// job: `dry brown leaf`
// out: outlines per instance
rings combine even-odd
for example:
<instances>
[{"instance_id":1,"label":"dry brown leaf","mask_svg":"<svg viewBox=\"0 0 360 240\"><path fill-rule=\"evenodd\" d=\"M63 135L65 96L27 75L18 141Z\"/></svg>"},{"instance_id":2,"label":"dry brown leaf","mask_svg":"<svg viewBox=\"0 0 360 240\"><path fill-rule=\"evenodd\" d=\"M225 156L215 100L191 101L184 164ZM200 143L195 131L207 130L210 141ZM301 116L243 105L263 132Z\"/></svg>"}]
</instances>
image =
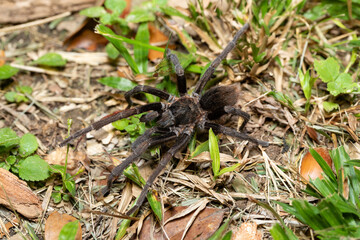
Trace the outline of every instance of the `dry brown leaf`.
<instances>
[{"instance_id":1,"label":"dry brown leaf","mask_svg":"<svg viewBox=\"0 0 360 240\"><path fill-rule=\"evenodd\" d=\"M28 187L26 182L21 180L16 176L8 171L0 167L0 204L5 205L8 209L13 209L28 218L37 218L42 214L42 210L40 201L36 194L35 195L29 187Z\"/></svg>"},{"instance_id":2,"label":"dry brown leaf","mask_svg":"<svg viewBox=\"0 0 360 240\"><path fill-rule=\"evenodd\" d=\"M152 24L148 24L149 31L150 35L149 43L152 45L155 45L161 47L165 47L168 41L168 37L158 29ZM162 59L164 54L165 53L157 51L150 49L149 48L148 58L150 61L154 61L157 59Z\"/></svg>"},{"instance_id":3,"label":"dry brown leaf","mask_svg":"<svg viewBox=\"0 0 360 240\"><path fill-rule=\"evenodd\" d=\"M74 175L79 169L81 166L80 162L84 164L87 158L86 154L80 151L74 152L70 147L69 150L67 164L67 170L68 168L70 174ZM68 147L64 147L60 148L57 148L46 156L44 160L50 164L62 165L63 167L65 164L67 148Z\"/></svg>"},{"instance_id":4,"label":"dry brown leaf","mask_svg":"<svg viewBox=\"0 0 360 240\"><path fill-rule=\"evenodd\" d=\"M312 139L318 144L320 143L318 137L318 135L314 128L312 128L308 126L306 126L306 129L307 133L311 139Z\"/></svg>"},{"instance_id":5,"label":"dry brown leaf","mask_svg":"<svg viewBox=\"0 0 360 240\"><path fill-rule=\"evenodd\" d=\"M189 229L184 239L187 240L197 239L198 240L207 239L217 230L221 223L224 215L224 211L220 209L206 207L208 208L203 209L194 221L192 225ZM172 240L180 240L183 234L185 228L191 218L191 214L186 216L167 223L164 227L168 237ZM153 235L154 239L160 240L167 239L164 235L163 231L160 231L151 233L151 223L149 216L145 221L141 231L139 235L139 240L145 240L149 239L149 236ZM182 206L178 207L175 207L168 210L164 213L164 221L184 211L188 207ZM157 224L156 228L160 227Z\"/></svg>"},{"instance_id":6,"label":"dry brown leaf","mask_svg":"<svg viewBox=\"0 0 360 240\"><path fill-rule=\"evenodd\" d=\"M6 59L5 55L5 51L4 50L0 50L0 66L3 66L5 63Z\"/></svg>"},{"instance_id":7,"label":"dry brown leaf","mask_svg":"<svg viewBox=\"0 0 360 240\"><path fill-rule=\"evenodd\" d=\"M11 222L8 222L4 225L6 229L7 233L4 233L1 228L0 231L0 238L2 238L7 234L8 234L9 230L13 227L17 225L18 225L19 221L19 219L18 218L14 218Z\"/></svg>"},{"instance_id":8,"label":"dry brown leaf","mask_svg":"<svg viewBox=\"0 0 360 240\"><path fill-rule=\"evenodd\" d=\"M73 39L69 40L69 44L67 47L67 51L70 51L74 49L84 49L88 51L94 51L98 49L98 47L106 45L108 41L102 36L98 34L94 33L94 31L89 29L84 29L76 35Z\"/></svg>"},{"instance_id":9,"label":"dry brown leaf","mask_svg":"<svg viewBox=\"0 0 360 240\"><path fill-rule=\"evenodd\" d=\"M77 221L77 219L67 214L62 214L56 211L54 211L54 212L50 214L46 221L45 226L45 240L57 240L59 236L61 230L67 223ZM81 240L82 238L82 231L81 226L79 221L78 223L78 228L77 233L75 237L75 240Z\"/></svg>"},{"instance_id":10,"label":"dry brown leaf","mask_svg":"<svg viewBox=\"0 0 360 240\"><path fill-rule=\"evenodd\" d=\"M221 52L222 50L211 38L208 34L194 24L195 23L190 23L190 25L199 36L202 40L203 41L207 43L210 49L211 49L213 53L217 54Z\"/></svg>"},{"instance_id":11,"label":"dry brown leaf","mask_svg":"<svg viewBox=\"0 0 360 240\"><path fill-rule=\"evenodd\" d=\"M257 224L253 222L243 222L237 231L234 231L231 239L234 240L261 240L262 238L262 234L257 229Z\"/></svg>"},{"instance_id":12,"label":"dry brown leaf","mask_svg":"<svg viewBox=\"0 0 360 240\"><path fill-rule=\"evenodd\" d=\"M355 114L350 113L348 116L348 121L350 129L355 132L358 124L357 118L353 115Z\"/></svg>"}]
</instances>

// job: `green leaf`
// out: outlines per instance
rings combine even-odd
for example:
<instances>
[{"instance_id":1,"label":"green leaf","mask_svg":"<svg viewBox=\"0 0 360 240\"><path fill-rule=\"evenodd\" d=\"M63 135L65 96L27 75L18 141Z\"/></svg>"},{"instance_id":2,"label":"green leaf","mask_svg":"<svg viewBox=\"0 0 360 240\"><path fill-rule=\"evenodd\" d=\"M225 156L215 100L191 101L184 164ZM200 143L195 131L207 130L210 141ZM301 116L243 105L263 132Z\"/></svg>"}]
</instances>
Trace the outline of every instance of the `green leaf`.
<instances>
[{"instance_id":1,"label":"green leaf","mask_svg":"<svg viewBox=\"0 0 360 240\"><path fill-rule=\"evenodd\" d=\"M119 39L119 36L118 36L109 28L101 24L100 24L95 27L96 31L102 35L114 45L115 47L125 59L131 68L134 74L138 74L139 72L138 68L134 60L129 53L127 49L123 44L123 41Z\"/></svg>"},{"instance_id":2,"label":"green leaf","mask_svg":"<svg viewBox=\"0 0 360 240\"><path fill-rule=\"evenodd\" d=\"M66 188L74 198L75 194L76 196L76 188L75 181L72 179L67 179L69 180L65 180L64 183L64 184Z\"/></svg>"},{"instance_id":3,"label":"green leaf","mask_svg":"<svg viewBox=\"0 0 360 240\"><path fill-rule=\"evenodd\" d=\"M148 57L149 49L143 46L135 45L134 46L134 55L135 61L139 69L140 73L148 72L147 71L148 61ZM150 35L148 27L148 23L147 22L139 25L135 39L138 41L145 42L143 43L149 44Z\"/></svg>"},{"instance_id":4,"label":"green leaf","mask_svg":"<svg viewBox=\"0 0 360 240\"><path fill-rule=\"evenodd\" d=\"M319 60L321 61L315 60L314 65L315 69L319 75L322 81L327 83L335 81L335 80L339 74L339 71L340 67L337 61L332 57L331 57L324 60Z\"/></svg>"},{"instance_id":5,"label":"green leaf","mask_svg":"<svg viewBox=\"0 0 360 240\"><path fill-rule=\"evenodd\" d=\"M225 173L233 171L239 167L240 165L241 167L241 163L239 163L232 165L232 166L221 169L219 173L218 174L219 176Z\"/></svg>"},{"instance_id":6,"label":"green leaf","mask_svg":"<svg viewBox=\"0 0 360 240\"><path fill-rule=\"evenodd\" d=\"M16 90L21 93L25 94L29 94L30 95L33 91L33 89L29 86L16 86Z\"/></svg>"},{"instance_id":7,"label":"green leaf","mask_svg":"<svg viewBox=\"0 0 360 240\"><path fill-rule=\"evenodd\" d=\"M159 222L161 222L162 218L162 207L161 202L158 197L156 191L149 191L147 195L147 198L151 208Z\"/></svg>"},{"instance_id":8,"label":"green leaf","mask_svg":"<svg viewBox=\"0 0 360 240\"><path fill-rule=\"evenodd\" d=\"M122 91L128 91L135 87L137 84L125 78L119 77L114 77L110 76L112 77L107 77L101 78L97 81L107 86L115 88Z\"/></svg>"},{"instance_id":9,"label":"green leaf","mask_svg":"<svg viewBox=\"0 0 360 240\"><path fill-rule=\"evenodd\" d=\"M211 128L209 130L209 146L210 154L212 161L212 167L214 175L214 177L217 177L219 175L220 165L220 157L218 144L217 139Z\"/></svg>"},{"instance_id":10,"label":"green leaf","mask_svg":"<svg viewBox=\"0 0 360 240\"><path fill-rule=\"evenodd\" d=\"M86 8L86 9L80 11L79 14L82 15L86 16L90 18L97 18L107 13L105 9L103 7L99 6L95 6L95 7Z\"/></svg>"},{"instance_id":11,"label":"green leaf","mask_svg":"<svg viewBox=\"0 0 360 240\"><path fill-rule=\"evenodd\" d=\"M9 149L15 147L20 142L20 138L17 136L16 132L9 128L1 128L0 131L0 150L4 148L7 149Z\"/></svg>"},{"instance_id":12,"label":"green leaf","mask_svg":"<svg viewBox=\"0 0 360 240\"><path fill-rule=\"evenodd\" d=\"M127 4L125 0L106 0L104 4L107 9L111 10L114 14L119 15L121 14L126 7L126 3Z\"/></svg>"},{"instance_id":13,"label":"green leaf","mask_svg":"<svg viewBox=\"0 0 360 240\"><path fill-rule=\"evenodd\" d=\"M351 77L348 73L341 73L336 79L334 82L329 82L327 85L327 89L330 93L331 95L336 96L343 93L350 93L352 92L355 87L356 89L357 84L353 82L352 78Z\"/></svg>"},{"instance_id":14,"label":"green leaf","mask_svg":"<svg viewBox=\"0 0 360 240\"><path fill-rule=\"evenodd\" d=\"M71 240L75 239L79 226L79 222L77 221L73 221L68 223L62 228L58 237L58 240Z\"/></svg>"},{"instance_id":15,"label":"green leaf","mask_svg":"<svg viewBox=\"0 0 360 240\"><path fill-rule=\"evenodd\" d=\"M14 155L10 155L6 158L6 162L10 165L13 165L16 161L16 157Z\"/></svg>"},{"instance_id":16,"label":"green leaf","mask_svg":"<svg viewBox=\"0 0 360 240\"><path fill-rule=\"evenodd\" d=\"M231 240L232 236L232 231L230 231L226 233L222 239L223 240Z\"/></svg>"},{"instance_id":17,"label":"green leaf","mask_svg":"<svg viewBox=\"0 0 360 240\"><path fill-rule=\"evenodd\" d=\"M176 9L167 5L163 5L165 6L161 6L160 9L167 15L172 16L176 16L180 17L189 22L192 22L191 18L188 17Z\"/></svg>"},{"instance_id":18,"label":"green leaf","mask_svg":"<svg viewBox=\"0 0 360 240\"><path fill-rule=\"evenodd\" d=\"M320 154L316 152L313 148L310 148L309 151L314 158L318 163L322 169L325 173L331 180L336 182L336 179L334 174L330 167L321 156Z\"/></svg>"},{"instance_id":19,"label":"green leaf","mask_svg":"<svg viewBox=\"0 0 360 240\"><path fill-rule=\"evenodd\" d=\"M37 150L38 146L38 143L36 138L33 134L29 133L25 133L20 140L19 146L20 145L19 151L19 155L22 157L26 157L33 153Z\"/></svg>"},{"instance_id":20,"label":"green leaf","mask_svg":"<svg viewBox=\"0 0 360 240\"><path fill-rule=\"evenodd\" d=\"M155 20L155 16L153 12L143 8L137 8L130 12L126 19L129 22L137 23L144 22L151 22Z\"/></svg>"},{"instance_id":21,"label":"green leaf","mask_svg":"<svg viewBox=\"0 0 360 240\"><path fill-rule=\"evenodd\" d=\"M11 167L11 165L10 165L6 162L0 162L0 168L1 168L5 169L9 171Z\"/></svg>"},{"instance_id":22,"label":"green leaf","mask_svg":"<svg viewBox=\"0 0 360 240\"><path fill-rule=\"evenodd\" d=\"M28 157L23 161L19 164L19 177L27 181L39 181L47 179L50 176L49 171L49 166L47 162L46 162L37 155L33 155L35 156L30 156Z\"/></svg>"},{"instance_id":23,"label":"green leaf","mask_svg":"<svg viewBox=\"0 0 360 240\"><path fill-rule=\"evenodd\" d=\"M324 107L325 111L330 112L336 109L339 109L339 105L336 103L324 101L323 104L323 109Z\"/></svg>"},{"instance_id":24,"label":"green leaf","mask_svg":"<svg viewBox=\"0 0 360 240\"><path fill-rule=\"evenodd\" d=\"M122 131L129 125L129 120L127 119L123 119L116 121L112 123L113 127L114 127L119 130Z\"/></svg>"},{"instance_id":25,"label":"green leaf","mask_svg":"<svg viewBox=\"0 0 360 240\"><path fill-rule=\"evenodd\" d=\"M27 97L26 97L22 94L20 94L16 92L11 91L4 94L5 98L8 102L16 102L14 103L26 102L28 101Z\"/></svg>"},{"instance_id":26,"label":"green leaf","mask_svg":"<svg viewBox=\"0 0 360 240\"><path fill-rule=\"evenodd\" d=\"M52 197L55 204L60 203L62 199L62 196L60 192L54 192L51 194L51 198Z\"/></svg>"},{"instance_id":27,"label":"green leaf","mask_svg":"<svg viewBox=\"0 0 360 240\"><path fill-rule=\"evenodd\" d=\"M276 223L270 230L271 236L272 236L274 240L296 240L298 239L294 233L286 226L284 224L283 228L279 223ZM285 231L284 229L285 227Z\"/></svg>"},{"instance_id":28,"label":"green leaf","mask_svg":"<svg viewBox=\"0 0 360 240\"><path fill-rule=\"evenodd\" d=\"M4 66L0 66L0 80L7 79L15 75L20 70L9 65L2 65Z\"/></svg>"},{"instance_id":29,"label":"green leaf","mask_svg":"<svg viewBox=\"0 0 360 240\"><path fill-rule=\"evenodd\" d=\"M191 156L191 158L195 157L203 152L208 151L209 151L209 141L207 140L196 147Z\"/></svg>"},{"instance_id":30,"label":"green leaf","mask_svg":"<svg viewBox=\"0 0 360 240\"><path fill-rule=\"evenodd\" d=\"M227 219L224 224L222 224L214 234L209 238L207 239L210 240L217 240L222 238L220 237L224 234L228 227L230 222L230 219Z\"/></svg>"},{"instance_id":31,"label":"green leaf","mask_svg":"<svg viewBox=\"0 0 360 240\"><path fill-rule=\"evenodd\" d=\"M114 47L112 43L108 43L105 48L105 49L107 53L109 58L113 60L115 60L120 54L118 50Z\"/></svg>"},{"instance_id":32,"label":"green leaf","mask_svg":"<svg viewBox=\"0 0 360 240\"><path fill-rule=\"evenodd\" d=\"M53 67L60 67L65 66L66 62L66 61L60 54L54 53L47 53L31 63L35 64Z\"/></svg>"},{"instance_id":33,"label":"green leaf","mask_svg":"<svg viewBox=\"0 0 360 240\"><path fill-rule=\"evenodd\" d=\"M305 76L299 68L299 75L300 83L302 87L304 94L307 100L309 100L311 96L311 90L313 86L316 79L311 77L310 75L310 71L308 69L305 74Z\"/></svg>"}]
</instances>

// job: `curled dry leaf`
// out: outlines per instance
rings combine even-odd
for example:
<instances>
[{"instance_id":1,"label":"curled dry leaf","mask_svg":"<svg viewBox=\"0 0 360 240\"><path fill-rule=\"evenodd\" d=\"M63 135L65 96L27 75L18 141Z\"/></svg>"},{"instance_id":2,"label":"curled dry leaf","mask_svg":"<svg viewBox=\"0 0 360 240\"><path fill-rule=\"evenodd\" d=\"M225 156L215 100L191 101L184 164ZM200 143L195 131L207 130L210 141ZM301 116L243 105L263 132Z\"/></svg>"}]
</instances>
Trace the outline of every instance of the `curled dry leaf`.
<instances>
[{"instance_id":1,"label":"curled dry leaf","mask_svg":"<svg viewBox=\"0 0 360 240\"><path fill-rule=\"evenodd\" d=\"M56 211L52 213L51 213L47 219L45 225L45 240L58 240L59 236L61 230L67 223L77 221L77 219L67 214L62 214ZM81 240L82 238L82 231L81 226L79 221L78 225L78 229L75 238L75 240Z\"/></svg>"},{"instance_id":2,"label":"curled dry leaf","mask_svg":"<svg viewBox=\"0 0 360 240\"><path fill-rule=\"evenodd\" d=\"M41 204L36 194L33 193L31 189L27 186L26 182L21 180L16 176L8 171L0 167L0 203L10 209L14 209L15 210L24 216L28 218L36 218L40 216L42 212Z\"/></svg>"},{"instance_id":3,"label":"curled dry leaf","mask_svg":"<svg viewBox=\"0 0 360 240\"><path fill-rule=\"evenodd\" d=\"M5 52L4 50L0 50L0 66L3 66L4 65L6 61Z\"/></svg>"},{"instance_id":4,"label":"curled dry leaf","mask_svg":"<svg viewBox=\"0 0 360 240\"><path fill-rule=\"evenodd\" d=\"M149 43L152 45L155 45L161 47L165 47L167 43L168 39L169 38L152 24L148 24L149 31L150 35ZM164 54L164 53L150 49L149 48L148 58L150 61L154 61L157 59L162 59Z\"/></svg>"},{"instance_id":5,"label":"curled dry leaf","mask_svg":"<svg viewBox=\"0 0 360 240\"><path fill-rule=\"evenodd\" d=\"M306 126L306 129L307 133L311 139L312 139L318 144L320 143L318 137L318 135L314 128L312 128L308 126Z\"/></svg>"},{"instance_id":6,"label":"curled dry leaf","mask_svg":"<svg viewBox=\"0 0 360 240\"><path fill-rule=\"evenodd\" d=\"M310 152L307 152L303 158L300 167L300 173L302 177L309 181L309 178L314 179L318 178L323 179L322 173L323 171L320 166L311 154ZM314 149L327 163L331 168L332 165L332 160L327 149L323 148L314 148Z\"/></svg>"},{"instance_id":7,"label":"curled dry leaf","mask_svg":"<svg viewBox=\"0 0 360 240\"><path fill-rule=\"evenodd\" d=\"M81 152L82 151L74 152L70 147L69 149L67 165L67 169L68 169L70 174L75 174L81 166L80 162L84 163L86 159L87 158L85 153ZM67 147L63 147L61 148L57 148L46 156L44 160L50 164L55 164L64 166L66 157Z\"/></svg>"},{"instance_id":8,"label":"curled dry leaf","mask_svg":"<svg viewBox=\"0 0 360 240\"><path fill-rule=\"evenodd\" d=\"M231 240L261 240L262 238L262 234L257 229L257 224L253 222L245 222L241 224L237 231L234 231L232 236Z\"/></svg>"},{"instance_id":9,"label":"curled dry leaf","mask_svg":"<svg viewBox=\"0 0 360 240\"><path fill-rule=\"evenodd\" d=\"M223 210L215 208L206 207L196 218L192 225L189 229L184 239L188 240L192 239L203 240L207 239L217 230L221 223L223 218L224 212ZM192 214L189 214L181 218L176 219L167 223L164 227L164 231L166 232L169 239L176 240L180 240L186 227L188 223L191 218ZM144 222L144 224L139 235L139 240L146 240L152 238L149 236L153 236L153 239L159 239L157 240L167 239L164 235L163 231L151 232L152 228L153 229L150 217L147 217ZM178 206L180 207L175 207L168 210L164 213L164 220L165 222L171 217L181 213L183 211L188 207L182 206ZM155 228L159 228L158 223Z\"/></svg>"}]
</instances>

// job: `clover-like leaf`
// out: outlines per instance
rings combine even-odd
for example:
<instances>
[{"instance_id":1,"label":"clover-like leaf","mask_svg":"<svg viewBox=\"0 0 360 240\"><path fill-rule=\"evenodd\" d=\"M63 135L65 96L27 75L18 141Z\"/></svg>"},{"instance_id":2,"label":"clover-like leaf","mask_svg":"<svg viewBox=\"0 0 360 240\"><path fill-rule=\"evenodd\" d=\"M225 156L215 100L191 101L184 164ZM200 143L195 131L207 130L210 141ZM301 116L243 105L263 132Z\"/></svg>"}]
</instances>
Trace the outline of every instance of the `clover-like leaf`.
<instances>
[{"instance_id":1,"label":"clover-like leaf","mask_svg":"<svg viewBox=\"0 0 360 240\"><path fill-rule=\"evenodd\" d=\"M17 135L16 132L9 128L1 128L0 131L0 152L3 148L8 149L14 147L19 143L20 139Z\"/></svg>"},{"instance_id":2,"label":"clover-like leaf","mask_svg":"<svg viewBox=\"0 0 360 240\"><path fill-rule=\"evenodd\" d=\"M19 164L19 177L27 181L41 181L46 179L50 176L49 171L49 166L47 162L46 162L37 155L33 155L28 157L23 161Z\"/></svg>"},{"instance_id":3,"label":"clover-like leaf","mask_svg":"<svg viewBox=\"0 0 360 240\"><path fill-rule=\"evenodd\" d=\"M40 57L36 60L31 63L41 65L47 66L54 67L61 67L65 65L66 63L66 61L60 54L56 53L48 53Z\"/></svg>"},{"instance_id":4,"label":"clover-like leaf","mask_svg":"<svg viewBox=\"0 0 360 240\"><path fill-rule=\"evenodd\" d=\"M37 139L36 138L33 134L29 133L27 133L23 135L23 136L20 140L20 144L19 153L21 157L25 157L28 156L36 151L38 147Z\"/></svg>"},{"instance_id":5,"label":"clover-like leaf","mask_svg":"<svg viewBox=\"0 0 360 240\"><path fill-rule=\"evenodd\" d=\"M315 60L314 65L316 71L319 75L322 81L327 83L335 81L339 74L339 71L340 67L338 63L334 58L330 57L325 60L319 60L321 61Z\"/></svg>"},{"instance_id":6,"label":"clover-like leaf","mask_svg":"<svg viewBox=\"0 0 360 240\"><path fill-rule=\"evenodd\" d=\"M351 77L348 73L341 73L336 79L334 82L329 82L327 86L327 90L334 96L336 96L342 93L351 93L353 90L357 85L358 84L354 83Z\"/></svg>"},{"instance_id":7,"label":"clover-like leaf","mask_svg":"<svg viewBox=\"0 0 360 240\"><path fill-rule=\"evenodd\" d=\"M325 111L330 112L334 110L339 108L339 104L331 102L324 101L323 104L323 109L324 107Z\"/></svg>"}]
</instances>

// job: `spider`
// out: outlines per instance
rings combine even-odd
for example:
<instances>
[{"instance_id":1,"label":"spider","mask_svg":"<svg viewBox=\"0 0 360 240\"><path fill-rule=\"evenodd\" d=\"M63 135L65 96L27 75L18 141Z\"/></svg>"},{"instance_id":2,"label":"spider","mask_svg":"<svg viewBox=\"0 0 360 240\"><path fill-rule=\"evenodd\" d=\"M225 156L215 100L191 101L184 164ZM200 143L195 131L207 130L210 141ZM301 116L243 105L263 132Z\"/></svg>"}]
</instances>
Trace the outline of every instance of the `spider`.
<instances>
[{"instance_id":1,"label":"spider","mask_svg":"<svg viewBox=\"0 0 360 240\"><path fill-rule=\"evenodd\" d=\"M63 146L71 141L93 130L97 130L108 124L120 119L126 118L136 114L145 113L140 120L143 122L157 121L155 126L145 131L144 134L137 138L132 145L133 153L128 157L119 165L114 168L108 178L107 185L102 191L103 195L108 193L114 180L119 177L127 166L139 158L148 149L153 146L163 144L170 141L175 141L174 145L163 155L157 167L147 181L136 203L127 213L127 216L135 212L142 204L150 187L162 170L177 152L181 151L189 142L196 129L208 129L212 128L214 132L221 133L244 140L250 141L262 146L269 146L268 142L258 140L244 133L228 127L212 122L225 114L230 114L242 117L244 120L240 128L241 131L250 119L250 115L237 108L233 107L237 102L240 91L238 88L232 85L228 86L216 86L211 88L202 95L202 90L220 63L236 45L237 41L250 28L247 22L235 35L233 39L225 48L206 70L196 85L194 90L191 95L187 94L186 78L182 67L176 55L172 53L169 49L166 49L166 57L173 65L177 78L177 86L180 97L174 96L164 91L150 86L140 85L125 93L125 98L128 103L127 109L111 114L83 129L78 131L59 144ZM151 103L131 108L132 104L131 97L139 93L149 93L167 101L169 103L159 102Z\"/></svg>"}]
</instances>

